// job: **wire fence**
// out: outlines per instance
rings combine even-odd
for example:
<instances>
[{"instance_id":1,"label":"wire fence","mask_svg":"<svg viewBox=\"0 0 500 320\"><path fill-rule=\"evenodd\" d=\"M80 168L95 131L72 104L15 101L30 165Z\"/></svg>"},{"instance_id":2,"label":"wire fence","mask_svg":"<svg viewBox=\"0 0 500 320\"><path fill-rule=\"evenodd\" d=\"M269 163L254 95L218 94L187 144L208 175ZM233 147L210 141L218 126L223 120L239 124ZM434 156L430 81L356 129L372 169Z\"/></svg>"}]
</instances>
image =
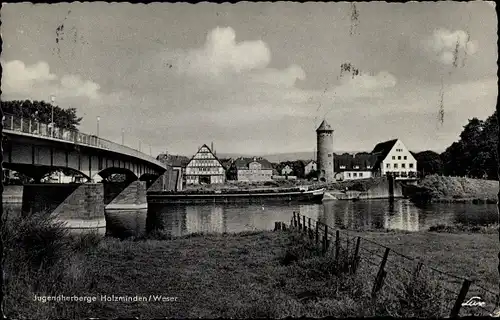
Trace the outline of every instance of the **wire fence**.
<instances>
[{"instance_id":1,"label":"wire fence","mask_svg":"<svg viewBox=\"0 0 500 320\"><path fill-rule=\"evenodd\" d=\"M460 316L498 316L499 297L498 293L479 284L474 280L447 272L422 262L417 258L408 256L370 239L357 235L352 231L332 227L314 219L294 212L291 220L288 225L282 222L277 222L274 230L290 229L298 231L308 237L321 247L323 254L333 253L337 262L339 255L344 254L352 264L352 272L362 270L373 277L372 298L376 298L380 292L387 290L397 296L405 293L418 278L426 279L434 296L439 297L440 301L435 301L440 307L441 316L455 317Z\"/></svg>"},{"instance_id":2,"label":"wire fence","mask_svg":"<svg viewBox=\"0 0 500 320\"><path fill-rule=\"evenodd\" d=\"M4 131L12 131L30 135L43 137L51 139L61 140L79 145L86 145L115 152L132 156L155 164L163 168L166 168L164 164L155 158L135 149L92 135L87 134L74 130L65 129L56 127L52 128L51 124L41 122L35 119L18 117L9 114L5 114L3 119Z\"/></svg>"}]
</instances>

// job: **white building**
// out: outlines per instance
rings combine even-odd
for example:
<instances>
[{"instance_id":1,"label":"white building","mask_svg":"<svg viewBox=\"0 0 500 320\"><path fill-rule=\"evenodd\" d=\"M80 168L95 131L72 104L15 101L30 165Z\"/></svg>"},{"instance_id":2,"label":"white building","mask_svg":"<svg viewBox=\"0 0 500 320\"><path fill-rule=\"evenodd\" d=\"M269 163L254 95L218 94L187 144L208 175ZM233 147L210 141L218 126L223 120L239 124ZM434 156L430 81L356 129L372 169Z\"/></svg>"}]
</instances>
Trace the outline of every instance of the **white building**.
<instances>
[{"instance_id":1,"label":"white building","mask_svg":"<svg viewBox=\"0 0 500 320\"><path fill-rule=\"evenodd\" d=\"M313 172L317 170L317 165L316 161L312 160L311 160L307 162L306 162L304 166L304 175L306 176L311 172Z\"/></svg>"},{"instance_id":2,"label":"white building","mask_svg":"<svg viewBox=\"0 0 500 320\"><path fill-rule=\"evenodd\" d=\"M293 170L289 165L285 165L281 171L281 175L283 176L287 176L291 174L293 171Z\"/></svg>"},{"instance_id":3,"label":"white building","mask_svg":"<svg viewBox=\"0 0 500 320\"><path fill-rule=\"evenodd\" d=\"M388 174L392 174L399 180L417 177L417 162L410 151L406 147L400 139L393 139L376 145L372 152L373 155L377 156L377 161L376 161L372 171L375 176L384 176Z\"/></svg>"}]
</instances>

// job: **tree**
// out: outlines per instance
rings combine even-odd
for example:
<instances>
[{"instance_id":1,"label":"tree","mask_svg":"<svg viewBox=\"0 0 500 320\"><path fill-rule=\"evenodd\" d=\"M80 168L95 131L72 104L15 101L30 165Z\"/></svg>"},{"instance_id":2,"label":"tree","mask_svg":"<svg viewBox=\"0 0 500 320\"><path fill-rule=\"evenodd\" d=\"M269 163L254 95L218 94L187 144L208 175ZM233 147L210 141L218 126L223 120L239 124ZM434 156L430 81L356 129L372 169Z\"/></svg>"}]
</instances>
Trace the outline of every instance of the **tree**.
<instances>
[{"instance_id":1,"label":"tree","mask_svg":"<svg viewBox=\"0 0 500 320\"><path fill-rule=\"evenodd\" d=\"M459 142L455 142L442 153L441 157L443 164L443 173L447 175L460 176L466 176L474 178L484 178L497 180L498 176L497 172L498 156L496 151L496 147L498 143L498 129L497 110L493 115L489 117L484 121L474 118L470 120L461 133Z\"/></svg>"},{"instance_id":2,"label":"tree","mask_svg":"<svg viewBox=\"0 0 500 320\"><path fill-rule=\"evenodd\" d=\"M440 154L433 151L422 151L414 154L415 159L417 162L417 168L418 172L422 175L435 174L441 174L443 170L443 162L441 158Z\"/></svg>"},{"instance_id":3,"label":"tree","mask_svg":"<svg viewBox=\"0 0 500 320\"><path fill-rule=\"evenodd\" d=\"M33 101L27 100L23 101L17 100L12 101L3 101L1 102L4 113L37 121L44 123L50 123L52 118L52 105L43 101ZM54 123L56 127L69 130L78 130L77 126L81 123L82 118L77 116L75 108L64 109L58 106L53 106L54 116Z\"/></svg>"}]
</instances>

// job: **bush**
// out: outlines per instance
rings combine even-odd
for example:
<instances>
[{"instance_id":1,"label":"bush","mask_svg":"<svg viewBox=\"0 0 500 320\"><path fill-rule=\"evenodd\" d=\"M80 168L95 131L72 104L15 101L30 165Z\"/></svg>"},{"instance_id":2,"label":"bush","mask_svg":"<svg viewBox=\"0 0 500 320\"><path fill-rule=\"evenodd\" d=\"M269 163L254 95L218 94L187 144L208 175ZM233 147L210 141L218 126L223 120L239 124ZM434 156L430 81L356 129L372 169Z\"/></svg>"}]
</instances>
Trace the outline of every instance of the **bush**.
<instances>
[{"instance_id":1,"label":"bush","mask_svg":"<svg viewBox=\"0 0 500 320\"><path fill-rule=\"evenodd\" d=\"M53 218L44 213L40 213L25 217L19 217L8 221L2 225L2 233L5 249L4 259L5 285L5 312L9 318L26 318L47 319L55 312L50 304L41 304L33 301L34 295L79 294L93 282L88 273L88 264L85 258L90 249L94 249L100 241L96 235L69 236L67 229ZM57 312L67 318L73 318L72 314L66 314L65 304L57 304L55 308L63 311ZM85 304L80 306L85 309Z\"/></svg>"}]
</instances>

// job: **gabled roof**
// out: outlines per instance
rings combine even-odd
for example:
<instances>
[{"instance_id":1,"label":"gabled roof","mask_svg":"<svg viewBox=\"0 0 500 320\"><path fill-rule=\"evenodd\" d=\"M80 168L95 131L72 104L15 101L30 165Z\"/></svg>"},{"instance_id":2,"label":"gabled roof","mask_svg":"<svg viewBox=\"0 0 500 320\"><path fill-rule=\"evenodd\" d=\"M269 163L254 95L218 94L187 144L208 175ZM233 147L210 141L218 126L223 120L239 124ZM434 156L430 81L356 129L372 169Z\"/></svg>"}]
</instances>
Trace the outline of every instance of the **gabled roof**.
<instances>
[{"instance_id":1,"label":"gabled roof","mask_svg":"<svg viewBox=\"0 0 500 320\"><path fill-rule=\"evenodd\" d=\"M162 161L160 162L164 163L169 166L176 167L185 167L191 159L187 157L179 155L163 154L161 154L157 156L157 160Z\"/></svg>"},{"instance_id":2,"label":"gabled roof","mask_svg":"<svg viewBox=\"0 0 500 320\"><path fill-rule=\"evenodd\" d=\"M316 132L323 131L333 131L333 130L329 124L328 124L326 120L323 120L319 127L317 128Z\"/></svg>"},{"instance_id":3,"label":"gabled roof","mask_svg":"<svg viewBox=\"0 0 500 320\"><path fill-rule=\"evenodd\" d=\"M394 146L398 140L399 139L394 139L379 143L375 146L375 147L371 153L373 153L371 154L377 157L377 159L375 165L373 166L373 170L378 170L382 161L386 158L388 154Z\"/></svg>"},{"instance_id":4,"label":"gabled roof","mask_svg":"<svg viewBox=\"0 0 500 320\"><path fill-rule=\"evenodd\" d=\"M262 169L271 169L273 168L271 163L267 160L263 158L259 157L260 158L246 158L240 157L234 161L234 166L238 169L248 169L251 162L257 162L261 164Z\"/></svg>"},{"instance_id":5,"label":"gabled roof","mask_svg":"<svg viewBox=\"0 0 500 320\"><path fill-rule=\"evenodd\" d=\"M304 166L304 167L310 164L311 163L316 163L316 161L312 160L301 160L301 161Z\"/></svg>"},{"instance_id":6,"label":"gabled roof","mask_svg":"<svg viewBox=\"0 0 500 320\"><path fill-rule=\"evenodd\" d=\"M206 144L203 144L191 158L186 165L189 164L200 151L201 149L206 148L209 152L219 163L222 167L222 164L220 160L218 158Z\"/></svg>"}]
</instances>

